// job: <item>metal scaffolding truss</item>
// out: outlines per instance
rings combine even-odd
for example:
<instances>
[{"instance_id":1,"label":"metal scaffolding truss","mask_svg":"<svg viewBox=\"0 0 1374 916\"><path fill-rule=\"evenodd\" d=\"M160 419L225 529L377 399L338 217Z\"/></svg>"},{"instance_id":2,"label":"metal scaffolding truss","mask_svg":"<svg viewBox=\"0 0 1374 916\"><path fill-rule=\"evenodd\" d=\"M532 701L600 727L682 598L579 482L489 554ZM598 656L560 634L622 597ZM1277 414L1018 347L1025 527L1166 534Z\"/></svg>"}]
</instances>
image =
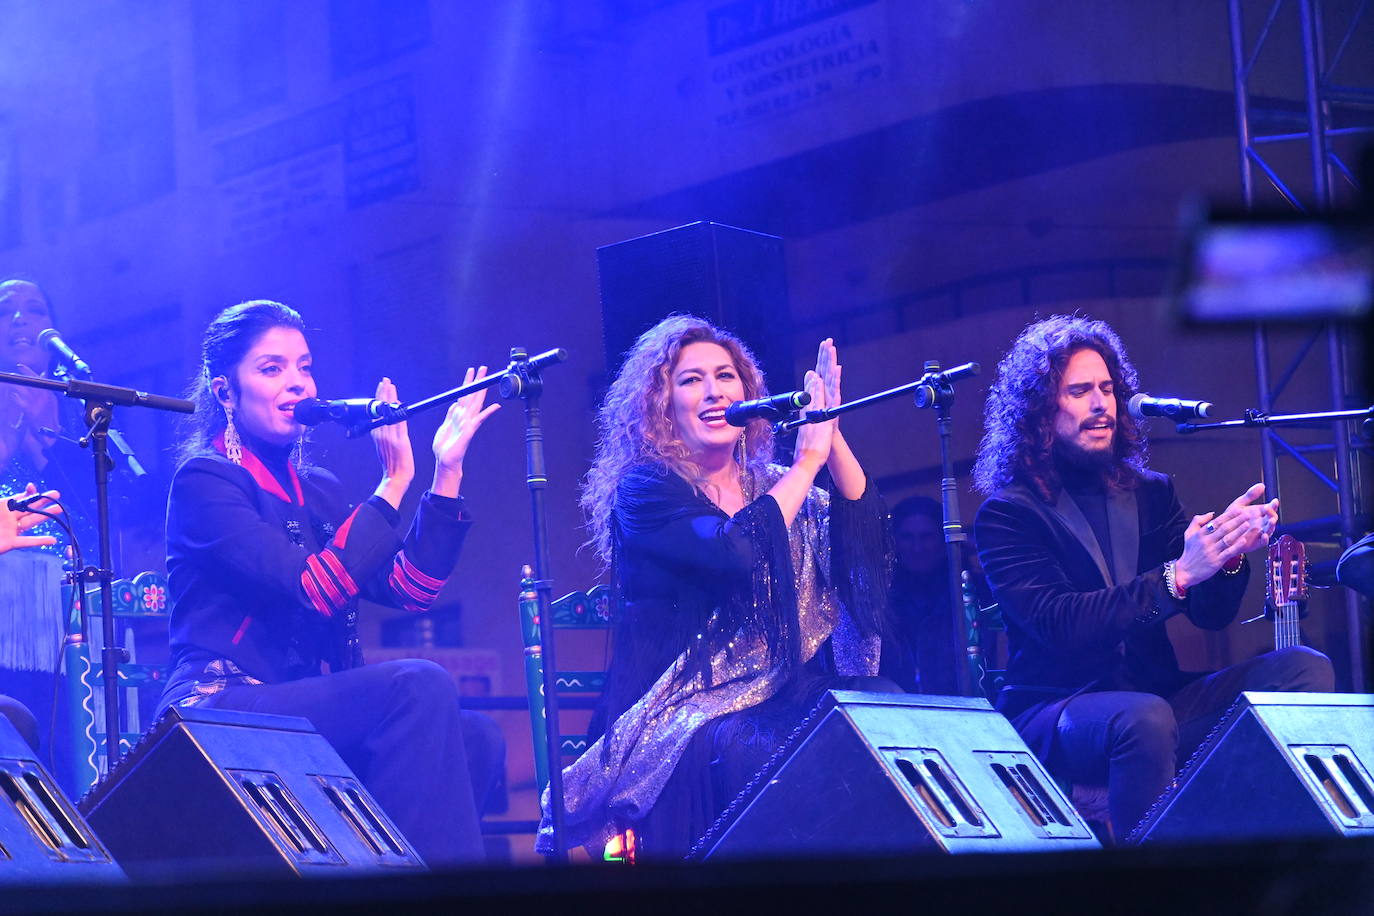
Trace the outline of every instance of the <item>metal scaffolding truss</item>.
<instances>
[{"instance_id":1,"label":"metal scaffolding truss","mask_svg":"<svg viewBox=\"0 0 1374 916\"><path fill-rule=\"evenodd\" d=\"M1370 0L1350 4L1349 20L1328 32L1321 0L1268 0L1264 3L1229 0L1230 30L1243 198L1247 208L1254 205L1257 172L1297 211L1319 213L1332 208L1338 189L1356 188L1356 175L1334 146L1339 137L1374 135L1374 86L1343 85L1335 76L1343 63L1369 61L1369 46L1357 38L1374 19ZM1261 430L1262 461L1266 484L1272 493L1278 493L1280 452L1293 457L1336 495L1338 513L1335 520L1342 550L1358 538L1357 511L1362 504L1353 422L1332 422L1333 440L1329 446L1294 446L1272 427ZM1315 329L1276 383L1271 382L1268 333L1262 324L1254 330L1254 347L1260 410L1267 414L1300 365L1324 353L1333 409L1349 408L1345 331L1334 324ZM1270 108L1250 89L1257 65L1278 53L1295 62L1292 45L1262 53L1296 31L1301 51L1302 104ZM1347 588L1345 605L1353 690L1365 689L1363 598ZM1310 188L1300 190L1267 150L1279 144L1304 144ZM1265 15L1254 41L1247 47L1243 14L1247 6L1259 7ZM1330 475L1307 456L1328 450L1333 457ZM1295 129L1265 134L1256 130L1261 121ZM1327 38L1338 35L1331 55L1326 54Z\"/></svg>"}]
</instances>

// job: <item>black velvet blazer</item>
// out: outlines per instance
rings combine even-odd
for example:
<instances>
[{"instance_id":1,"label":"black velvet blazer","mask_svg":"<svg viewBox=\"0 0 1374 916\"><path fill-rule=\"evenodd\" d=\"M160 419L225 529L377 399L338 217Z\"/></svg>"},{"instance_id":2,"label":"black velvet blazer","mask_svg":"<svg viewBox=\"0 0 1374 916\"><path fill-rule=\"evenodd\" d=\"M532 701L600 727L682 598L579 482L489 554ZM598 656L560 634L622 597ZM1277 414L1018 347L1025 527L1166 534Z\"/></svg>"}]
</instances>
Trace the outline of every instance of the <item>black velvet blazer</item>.
<instances>
[{"instance_id":1,"label":"black velvet blazer","mask_svg":"<svg viewBox=\"0 0 1374 916\"><path fill-rule=\"evenodd\" d=\"M1006 621L1009 650L1007 679L997 704L1034 746L1046 751L1063 700L1085 690L1138 689L1167 696L1196 676L1181 672L1164 624L1168 618L1182 612L1197 626L1219 631L1234 619L1248 580L1248 564L1236 575L1220 574L1190 589L1182 602L1172 598L1162 578L1164 563L1181 555L1187 520L1169 477L1146 471L1133 491L1136 526L1113 527L1113 545L1122 556L1106 558L1066 521L1063 514L1025 485L1007 486L982 504L973 530L984 570Z\"/></svg>"}]
</instances>

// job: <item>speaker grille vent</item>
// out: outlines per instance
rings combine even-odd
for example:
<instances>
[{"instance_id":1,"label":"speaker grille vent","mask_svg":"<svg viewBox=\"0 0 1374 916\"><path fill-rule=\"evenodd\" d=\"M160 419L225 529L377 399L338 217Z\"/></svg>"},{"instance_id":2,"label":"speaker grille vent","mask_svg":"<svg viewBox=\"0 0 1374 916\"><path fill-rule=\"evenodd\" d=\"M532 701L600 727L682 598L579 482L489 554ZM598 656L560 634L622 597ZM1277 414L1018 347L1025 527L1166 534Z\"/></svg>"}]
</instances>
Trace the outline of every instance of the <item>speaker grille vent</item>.
<instances>
[{"instance_id":1,"label":"speaker grille vent","mask_svg":"<svg viewBox=\"0 0 1374 916\"><path fill-rule=\"evenodd\" d=\"M356 835L377 857L379 864L413 865L415 853L407 847L400 835L376 807L370 797L355 780L345 777L317 775L313 778Z\"/></svg>"},{"instance_id":2,"label":"speaker grille vent","mask_svg":"<svg viewBox=\"0 0 1374 916\"><path fill-rule=\"evenodd\" d=\"M976 754L987 763L997 781L1007 793L1034 833L1045 838L1085 838L1092 833L1078 818L1072 815L1069 802L1030 754L1017 751L981 751Z\"/></svg>"},{"instance_id":3,"label":"speaker grille vent","mask_svg":"<svg viewBox=\"0 0 1374 916\"><path fill-rule=\"evenodd\" d=\"M250 803L252 809L280 850L300 864L343 864L343 860L278 775L268 771L225 769L227 773Z\"/></svg>"},{"instance_id":4,"label":"speaker grille vent","mask_svg":"<svg viewBox=\"0 0 1374 916\"><path fill-rule=\"evenodd\" d=\"M1295 745L1288 745L1288 751L1299 764L1298 769L1316 789L1315 795L1331 815L1348 829L1374 829L1374 785L1367 770L1352 749L1345 745Z\"/></svg>"},{"instance_id":5,"label":"speaker grille vent","mask_svg":"<svg viewBox=\"0 0 1374 916\"><path fill-rule=\"evenodd\" d=\"M996 837L1000 834L940 752L932 748L883 749L884 755L901 776L918 808L934 830L947 837Z\"/></svg>"},{"instance_id":6,"label":"speaker grille vent","mask_svg":"<svg viewBox=\"0 0 1374 916\"><path fill-rule=\"evenodd\" d=\"M77 818L38 767L33 762L14 759L2 759L0 763L0 793L18 814L49 858L59 861L82 862L102 862L110 859L94 840L83 823ZM0 855L10 858L8 851L0 847Z\"/></svg>"}]
</instances>

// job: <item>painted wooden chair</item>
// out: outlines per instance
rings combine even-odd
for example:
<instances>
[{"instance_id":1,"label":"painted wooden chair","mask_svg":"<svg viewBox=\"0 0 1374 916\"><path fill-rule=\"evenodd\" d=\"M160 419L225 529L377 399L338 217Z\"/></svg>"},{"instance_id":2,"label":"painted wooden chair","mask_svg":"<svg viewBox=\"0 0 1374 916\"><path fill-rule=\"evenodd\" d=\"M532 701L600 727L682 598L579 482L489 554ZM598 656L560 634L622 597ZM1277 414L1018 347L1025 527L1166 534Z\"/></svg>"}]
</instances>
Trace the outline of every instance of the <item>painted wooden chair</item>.
<instances>
[{"instance_id":1,"label":"painted wooden chair","mask_svg":"<svg viewBox=\"0 0 1374 916\"><path fill-rule=\"evenodd\" d=\"M585 752L589 744L586 734L560 733L560 723L546 721L543 699L545 687L543 672L537 595L529 566L522 570L519 601L522 636L524 641L526 683L529 705L537 784L541 794L548 783L550 765L562 765L563 759L573 759ZM571 631L608 630L614 618L613 599L610 587L602 584L585 591L570 592L551 603L552 626L555 630ZM559 696L560 708L590 709L605 687L606 675L604 670L561 670L556 672L554 688ZM549 761L547 735L550 729L558 738L560 761ZM574 701L565 703L564 697Z\"/></svg>"},{"instance_id":2,"label":"painted wooden chair","mask_svg":"<svg viewBox=\"0 0 1374 916\"><path fill-rule=\"evenodd\" d=\"M541 642L536 585L531 568L522 567L518 600L520 625L524 647L526 691L523 696L491 697L469 702L469 708L496 710L528 709L535 766L536 797L541 797L548 784L550 771L547 734L551 727L558 738L559 759L553 763L560 766L584 752L589 744L586 734L560 732L560 723L548 723L545 716ZM611 591L607 585L598 585L588 590L571 592L550 603L554 631L606 631L614 618ZM605 670L565 670L557 672L555 688L558 694L559 712L588 711L594 708L605 685ZM489 818L482 823L482 832L489 837L535 833L539 821Z\"/></svg>"},{"instance_id":3,"label":"painted wooden chair","mask_svg":"<svg viewBox=\"0 0 1374 916\"><path fill-rule=\"evenodd\" d=\"M63 667L71 712L66 719L72 753L58 777L73 792L84 792L98 779L105 752L103 677L101 662L101 600L98 586L89 585L84 590L85 608L71 592L75 586L65 585L64 601L71 610L63 650ZM118 664L122 718L119 745L123 754L138 740L143 727L138 699L141 692L151 692L155 698L165 688L166 665L139 663L135 643L125 637L127 661ZM161 572L147 571L128 579L116 579L112 584L112 613L124 626L137 620L166 620L170 614L166 578ZM82 625L82 613L88 617L84 635Z\"/></svg>"}]
</instances>

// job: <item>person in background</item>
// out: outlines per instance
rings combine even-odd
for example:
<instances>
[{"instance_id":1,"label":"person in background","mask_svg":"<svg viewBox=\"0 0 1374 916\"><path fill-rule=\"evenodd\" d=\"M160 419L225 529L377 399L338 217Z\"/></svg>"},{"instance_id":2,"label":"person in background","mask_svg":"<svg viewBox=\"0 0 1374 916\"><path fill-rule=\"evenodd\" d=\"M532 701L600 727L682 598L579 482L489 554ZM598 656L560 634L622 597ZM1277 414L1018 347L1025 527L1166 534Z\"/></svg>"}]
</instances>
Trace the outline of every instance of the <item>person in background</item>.
<instances>
[{"instance_id":1,"label":"person in background","mask_svg":"<svg viewBox=\"0 0 1374 916\"><path fill-rule=\"evenodd\" d=\"M923 496L911 496L894 505L891 517L895 556L890 602L894 637L884 643L881 672L908 693L955 695L959 693L955 664L967 656L953 644L954 618L950 599L946 547L943 536L943 509L936 500ZM966 541L961 548L963 567L972 579L976 599L981 607L992 603L974 553ZM987 630L979 630L984 669L995 664L996 635Z\"/></svg>"},{"instance_id":2,"label":"person in background","mask_svg":"<svg viewBox=\"0 0 1374 916\"><path fill-rule=\"evenodd\" d=\"M69 713L65 690L55 689L66 626L62 597L63 559L71 544L65 529L49 519L35 516L28 536L46 539L37 547L0 556L0 691L28 708L37 723L37 733L52 736L46 747L60 775L69 752L64 730L51 725ZM54 392L13 384L0 384L0 493L18 493L31 484L66 494L69 523L74 526L83 545L91 544L84 496L92 491L91 459L64 432L64 420L74 423L77 404L65 404ZM38 343L41 333L56 323L46 292L30 280L13 278L0 281L0 370L29 377L52 376L51 354ZM65 786L70 791L84 790L85 786Z\"/></svg>"}]
</instances>

